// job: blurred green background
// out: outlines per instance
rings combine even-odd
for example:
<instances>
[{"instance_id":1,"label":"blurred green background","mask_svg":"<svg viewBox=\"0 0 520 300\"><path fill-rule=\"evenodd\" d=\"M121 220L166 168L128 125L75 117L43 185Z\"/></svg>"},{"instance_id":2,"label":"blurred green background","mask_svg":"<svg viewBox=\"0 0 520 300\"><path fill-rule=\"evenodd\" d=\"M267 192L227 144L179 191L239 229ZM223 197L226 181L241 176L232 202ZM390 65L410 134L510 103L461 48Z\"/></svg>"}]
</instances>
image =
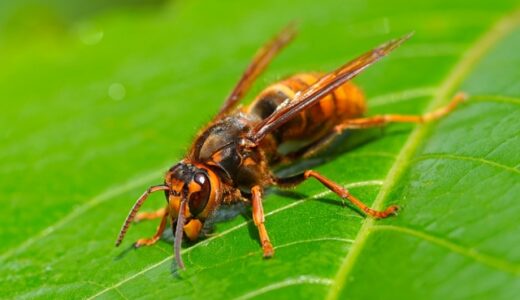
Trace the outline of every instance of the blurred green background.
<instances>
[{"instance_id":1,"label":"blurred green background","mask_svg":"<svg viewBox=\"0 0 520 300\"><path fill-rule=\"evenodd\" d=\"M517 1L384 1L380 0L318 1L68 1L1 1L0 6L0 214L0 299L60 298L172 298L239 299L260 298L399 299L513 299L520 291L520 226L516 219L520 211L520 145L519 108L520 86L520 18ZM289 22L298 21L300 35L274 62L246 99L250 99L268 84L298 71L329 71L359 54L391 38L413 31L416 35L402 47L356 79L367 95L370 113L420 113L445 103L460 89L471 94L470 102L439 123L424 126L394 125L369 142L316 165L317 170L351 189L352 193L378 209L395 202L404 208L398 217L375 222L337 204L339 200L313 181L297 188L297 196L270 191L265 202L268 229L276 249L275 259L264 261L248 211L216 225L216 236L183 247L187 271L177 272L171 258L171 234L152 247L132 251L130 242L153 234L157 222L145 222L132 227L121 249L112 247L115 237L134 199L151 184L161 182L164 171L181 158L200 126L210 120L258 48ZM143 209L153 210L164 205L162 195L154 195Z\"/></svg>"}]
</instances>

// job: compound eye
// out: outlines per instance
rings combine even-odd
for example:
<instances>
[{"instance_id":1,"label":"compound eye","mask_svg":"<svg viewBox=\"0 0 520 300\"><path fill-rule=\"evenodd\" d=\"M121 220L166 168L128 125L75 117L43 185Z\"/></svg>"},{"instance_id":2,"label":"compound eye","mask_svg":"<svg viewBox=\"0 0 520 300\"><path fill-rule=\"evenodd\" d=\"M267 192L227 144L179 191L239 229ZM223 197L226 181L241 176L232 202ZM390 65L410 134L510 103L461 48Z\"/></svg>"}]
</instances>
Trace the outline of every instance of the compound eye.
<instances>
[{"instance_id":1,"label":"compound eye","mask_svg":"<svg viewBox=\"0 0 520 300\"><path fill-rule=\"evenodd\" d=\"M202 173L197 173L194 177L194 182L200 186L200 191L194 192L190 194L188 203L191 214L195 216L202 212L206 206L208 202L210 195L211 188L209 180L206 174Z\"/></svg>"},{"instance_id":2,"label":"compound eye","mask_svg":"<svg viewBox=\"0 0 520 300\"><path fill-rule=\"evenodd\" d=\"M196 173L194 177L194 181L198 184L202 186L208 182L207 176L203 173Z\"/></svg>"}]
</instances>

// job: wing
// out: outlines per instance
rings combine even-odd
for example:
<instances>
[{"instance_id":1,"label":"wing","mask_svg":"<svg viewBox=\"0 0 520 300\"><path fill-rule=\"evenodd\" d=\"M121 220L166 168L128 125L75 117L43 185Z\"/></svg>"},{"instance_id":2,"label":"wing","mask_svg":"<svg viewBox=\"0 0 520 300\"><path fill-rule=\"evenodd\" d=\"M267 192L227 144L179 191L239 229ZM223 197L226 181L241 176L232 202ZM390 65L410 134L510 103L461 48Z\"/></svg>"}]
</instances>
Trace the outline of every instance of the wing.
<instances>
[{"instance_id":1,"label":"wing","mask_svg":"<svg viewBox=\"0 0 520 300\"><path fill-rule=\"evenodd\" d=\"M296 36L296 30L294 24L290 24L283 29L280 33L257 52L251 63L243 74L241 78L224 103L216 117L217 118L221 117L227 113L241 100L252 84L265 69L276 54L282 49Z\"/></svg>"},{"instance_id":2,"label":"wing","mask_svg":"<svg viewBox=\"0 0 520 300\"><path fill-rule=\"evenodd\" d=\"M324 76L306 90L296 95L294 99L285 106L278 109L268 117L254 127L249 133L248 137L255 145L266 135L284 124L307 108L315 104L322 98L335 89L356 76L377 61L396 48L411 37L414 33L410 33L398 39L392 40L362 55L351 61L334 71Z\"/></svg>"}]
</instances>

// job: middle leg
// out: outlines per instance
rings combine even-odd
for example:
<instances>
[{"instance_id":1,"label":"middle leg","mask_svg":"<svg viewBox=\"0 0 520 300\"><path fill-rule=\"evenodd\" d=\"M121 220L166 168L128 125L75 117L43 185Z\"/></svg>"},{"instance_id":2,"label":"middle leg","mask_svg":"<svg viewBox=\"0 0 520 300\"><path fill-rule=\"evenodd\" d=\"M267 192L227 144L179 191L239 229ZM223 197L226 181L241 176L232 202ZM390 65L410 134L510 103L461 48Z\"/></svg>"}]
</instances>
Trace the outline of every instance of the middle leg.
<instances>
[{"instance_id":1,"label":"middle leg","mask_svg":"<svg viewBox=\"0 0 520 300\"><path fill-rule=\"evenodd\" d=\"M394 205L389 206L383 211L374 210L355 197L346 189L340 185L327 178L323 176L317 172L312 170L308 170L302 173L291 177L283 178L273 178L275 184L282 187L292 187L302 182L307 179L312 177L316 179L325 186L343 199L347 199L354 205L360 209L369 216L379 219L388 217L397 213L398 209L398 206Z\"/></svg>"}]
</instances>

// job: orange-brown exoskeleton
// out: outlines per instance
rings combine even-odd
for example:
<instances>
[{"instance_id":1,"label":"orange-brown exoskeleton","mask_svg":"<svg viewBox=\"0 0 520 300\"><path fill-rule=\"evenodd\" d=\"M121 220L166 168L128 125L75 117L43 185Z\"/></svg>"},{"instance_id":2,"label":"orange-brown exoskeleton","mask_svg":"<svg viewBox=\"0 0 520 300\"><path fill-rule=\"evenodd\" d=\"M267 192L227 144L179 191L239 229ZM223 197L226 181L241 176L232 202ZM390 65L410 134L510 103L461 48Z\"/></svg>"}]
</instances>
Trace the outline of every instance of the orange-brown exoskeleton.
<instances>
[{"instance_id":1,"label":"orange-brown exoskeleton","mask_svg":"<svg viewBox=\"0 0 520 300\"><path fill-rule=\"evenodd\" d=\"M184 233L191 240L197 240L204 224L221 205L242 201L251 202L253 220L258 230L264 258L272 257L274 253L264 222L262 195L266 187L273 186L284 188L292 187L309 178L314 178L340 197L349 201L371 218L385 218L396 213L398 206L392 205L381 211L373 210L351 194L343 187L313 170L308 170L290 177L278 178L271 169L281 163L308 156L322 148L328 143L331 135L338 134L345 130L381 126L394 122L422 123L437 119L451 111L465 97L461 94L454 97L450 104L424 115L385 115L362 117L365 111L365 101L362 91L349 81L355 76L396 48L409 38L410 34L388 42L358 57L329 74L305 73L294 75L263 90L250 105L244 108L237 108L237 104L276 54L294 38L295 30L290 25L259 51L213 120L201 130L185 157L167 171L163 184L151 187L137 200L125 221L116 242L116 247L120 244L130 224L136 217L137 212L150 193L164 190L167 201L166 207L158 212L139 214L136 219L162 218L158 230L152 238L138 240L134 246L152 245L160 238L169 219L175 235L174 248L176 262L180 268L184 268L180 253L180 247ZM282 145L301 141L299 148L291 152L281 151Z\"/></svg>"}]
</instances>

